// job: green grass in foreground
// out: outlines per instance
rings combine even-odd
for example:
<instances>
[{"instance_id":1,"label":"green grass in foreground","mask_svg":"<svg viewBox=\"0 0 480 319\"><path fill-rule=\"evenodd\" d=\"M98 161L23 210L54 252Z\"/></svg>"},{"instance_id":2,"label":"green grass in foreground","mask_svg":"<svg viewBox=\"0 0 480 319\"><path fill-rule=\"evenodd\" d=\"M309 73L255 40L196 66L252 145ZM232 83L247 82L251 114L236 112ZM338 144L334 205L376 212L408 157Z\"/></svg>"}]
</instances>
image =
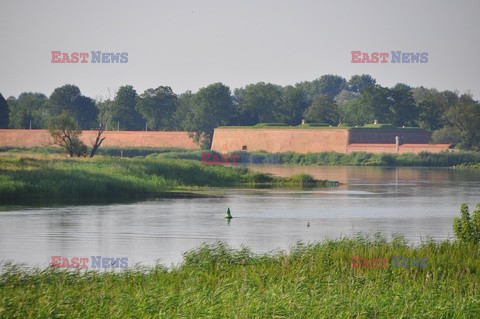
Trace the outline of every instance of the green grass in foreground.
<instances>
[{"instance_id":1,"label":"green grass in foreground","mask_svg":"<svg viewBox=\"0 0 480 319\"><path fill-rule=\"evenodd\" d=\"M439 243L428 241L417 247L408 246L401 237L395 237L390 243L380 236L373 238L362 237L330 241L309 245L298 244L289 253L281 252L256 256L247 249L232 250L222 243L202 246L185 254L183 263L171 270L159 265L151 268L130 269L120 272L67 271L56 269L32 270L6 265L0 278L0 317L11 318L273 318L477 318L480 312L480 245L446 241ZM406 258L428 258L427 268L392 268L390 262L387 268L351 269L351 256L375 258L398 256Z\"/></svg>"},{"instance_id":2,"label":"green grass in foreground","mask_svg":"<svg viewBox=\"0 0 480 319\"><path fill-rule=\"evenodd\" d=\"M7 156L0 156L0 201L19 202L30 199L47 201L52 200L78 199L90 201L97 199L118 199L173 196L172 191L187 190L197 190L201 187L234 186L247 187L261 187L274 186L291 187L314 186L318 187L331 186L327 181L318 181L309 176L301 176L289 178L277 178L268 174L252 172L246 168L238 168L219 166L206 166L192 160L175 160L152 156L145 158L118 158L106 157L84 158L74 158L68 159L49 155L35 156Z\"/></svg>"}]
</instances>

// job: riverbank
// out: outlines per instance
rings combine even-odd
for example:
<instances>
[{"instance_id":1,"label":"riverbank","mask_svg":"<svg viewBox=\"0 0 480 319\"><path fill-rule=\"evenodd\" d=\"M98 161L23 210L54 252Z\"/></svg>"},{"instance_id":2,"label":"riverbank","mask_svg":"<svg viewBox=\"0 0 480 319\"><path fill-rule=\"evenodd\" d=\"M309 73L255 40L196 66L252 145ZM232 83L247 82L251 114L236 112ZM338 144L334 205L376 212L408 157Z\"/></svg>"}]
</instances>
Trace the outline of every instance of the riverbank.
<instances>
[{"instance_id":1,"label":"riverbank","mask_svg":"<svg viewBox=\"0 0 480 319\"><path fill-rule=\"evenodd\" d=\"M400 236L388 242L380 236L370 238L341 239L308 245L297 244L290 252L256 255L247 249L233 250L221 243L200 247L185 254L183 263L171 270L159 265L153 268L129 268L119 272L68 271L50 268L33 270L7 265L0 279L0 317L72 317L201 318L253 318L324 318L328 317L349 318L396 318L405 317L428 318L474 318L480 312L480 245L446 241L437 243L427 241L416 247L408 246ZM372 262L364 262L363 258L372 261L376 258L387 258L388 262L376 265ZM362 257L362 263L352 262L354 256ZM415 265L414 260L423 260Z\"/></svg>"},{"instance_id":2,"label":"riverbank","mask_svg":"<svg viewBox=\"0 0 480 319\"><path fill-rule=\"evenodd\" d=\"M334 186L335 183L317 180L306 174L285 178L275 177L268 174L252 172L246 168L202 165L198 162L190 160L177 160L162 158L157 156L130 158L98 157L92 158L66 158L60 155L43 154L17 155L7 153L0 157L0 200L5 203L23 203L23 201L81 201L85 204L101 200L116 200L173 197L195 197L202 196L201 191L211 187L319 187Z\"/></svg>"},{"instance_id":3,"label":"riverbank","mask_svg":"<svg viewBox=\"0 0 480 319\"><path fill-rule=\"evenodd\" d=\"M377 154L361 152L355 152L348 154L329 152L303 154L291 153L280 153L274 154L263 152L254 152L248 153L239 151L231 153L231 155L274 155L278 160L278 164L289 165L317 165L340 166L383 166L416 167L444 167L480 165L480 152L473 152L461 151L434 153L424 152L417 154ZM202 161L202 153L221 154L214 151L181 149L177 148L109 148L105 147L99 149L98 154L107 156L120 157L153 156L172 159L186 159ZM62 154L65 152L59 148L52 147L42 148L5 148L0 148L0 152L5 151L18 154L30 153L53 154Z\"/></svg>"}]
</instances>

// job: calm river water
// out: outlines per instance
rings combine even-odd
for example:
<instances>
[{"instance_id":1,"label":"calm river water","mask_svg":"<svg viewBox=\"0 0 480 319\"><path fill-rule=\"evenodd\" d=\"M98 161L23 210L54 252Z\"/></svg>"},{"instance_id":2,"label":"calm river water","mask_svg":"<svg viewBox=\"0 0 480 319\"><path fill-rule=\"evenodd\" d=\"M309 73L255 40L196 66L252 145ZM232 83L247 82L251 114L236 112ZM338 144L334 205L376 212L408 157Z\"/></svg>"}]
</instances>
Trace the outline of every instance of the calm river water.
<instances>
[{"instance_id":1,"label":"calm river water","mask_svg":"<svg viewBox=\"0 0 480 319\"><path fill-rule=\"evenodd\" d=\"M438 240L453 237L452 224L453 218L458 216L460 203L467 202L472 210L480 200L480 172L437 168L315 167L253 166L254 169L282 176L304 172L322 179L334 179L346 184L335 188L307 190L251 190L223 189L225 198L182 199L151 200L137 203L81 206L61 206L34 208L28 207L0 207L0 262L8 260L29 265L47 266L52 255L67 257L127 257L130 265L137 262L146 265L152 265L157 261L168 266L179 263L182 259L182 253L198 246L204 242L223 241L234 247L240 247L243 243L256 252L266 252L277 249L287 249L298 241L311 242L343 236L352 236L360 232L372 234L379 231L388 237L395 233L403 234L410 244L417 243L428 236ZM231 208L233 218L229 224L224 217L227 207Z\"/></svg>"}]
</instances>

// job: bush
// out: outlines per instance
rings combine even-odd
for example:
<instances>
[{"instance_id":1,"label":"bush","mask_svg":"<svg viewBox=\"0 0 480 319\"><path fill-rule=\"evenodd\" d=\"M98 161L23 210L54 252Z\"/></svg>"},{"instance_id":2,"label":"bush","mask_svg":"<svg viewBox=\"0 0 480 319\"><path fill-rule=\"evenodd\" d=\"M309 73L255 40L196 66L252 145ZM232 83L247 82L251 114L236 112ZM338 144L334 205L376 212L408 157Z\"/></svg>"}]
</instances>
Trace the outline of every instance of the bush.
<instances>
[{"instance_id":1,"label":"bush","mask_svg":"<svg viewBox=\"0 0 480 319\"><path fill-rule=\"evenodd\" d=\"M460 211L461 217L459 218L455 218L453 228L454 228L455 236L462 242L467 242L480 243L480 203L477 204L477 208L470 217L469 209L466 203L462 203Z\"/></svg>"}]
</instances>

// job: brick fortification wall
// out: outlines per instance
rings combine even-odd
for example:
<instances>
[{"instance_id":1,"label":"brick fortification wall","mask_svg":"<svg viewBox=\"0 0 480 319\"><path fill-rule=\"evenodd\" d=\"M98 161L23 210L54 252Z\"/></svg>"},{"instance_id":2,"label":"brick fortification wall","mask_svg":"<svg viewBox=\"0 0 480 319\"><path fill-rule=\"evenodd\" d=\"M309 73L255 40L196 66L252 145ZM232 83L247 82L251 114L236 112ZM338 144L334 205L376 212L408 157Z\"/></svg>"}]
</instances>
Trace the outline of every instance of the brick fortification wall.
<instances>
[{"instance_id":1,"label":"brick fortification wall","mask_svg":"<svg viewBox=\"0 0 480 319\"><path fill-rule=\"evenodd\" d=\"M189 149L199 149L199 146L189 137L187 132L159 131L105 131L103 136L107 137L101 145L108 147L175 147ZM43 147L52 145L52 138L47 130L28 130L6 129L0 129L0 147ZM91 146L95 140L98 131L82 131L81 139L87 146Z\"/></svg>"},{"instance_id":2,"label":"brick fortification wall","mask_svg":"<svg viewBox=\"0 0 480 319\"><path fill-rule=\"evenodd\" d=\"M340 153L362 152L379 153L419 153L423 151L427 151L435 153L449 149L449 144L430 144L430 133L423 130L400 130L360 129L356 130L342 129L323 129L319 128L309 129L282 128L277 129L243 128L217 128L214 133L212 149L221 153L226 153L241 150L246 146L246 151L286 152L305 153L312 153L333 151ZM399 135L399 146L397 149L395 137Z\"/></svg>"},{"instance_id":3,"label":"brick fortification wall","mask_svg":"<svg viewBox=\"0 0 480 319\"><path fill-rule=\"evenodd\" d=\"M291 128L273 129L217 128L215 130L211 149L221 153L226 153L241 150L246 146L246 151L258 151L262 150L275 153L280 152L292 152L301 153L331 151L342 153L347 153L348 130L344 129L299 129Z\"/></svg>"},{"instance_id":4,"label":"brick fortification wall","mask_svg":"<svg viewBox=\"0 0 480 319\"><path fill-rule=\"evenodd\" d=\"M437 152L448 150L449 144L428 144L430 140L430 133L420 130L388 130L364 129L360 130L336 129L305 129L285 128L279 129L219 128L215 130L212 146L212 150L225 153L241 150L245 145L247 151L289 152L306 153L326 152L331 151L341 153L361 152L382 153L418 153L422 151ZM108 147L175 147L189 149L199 149L198 145L190 138L186 132L130 131L104 131L106 138L102 145ZM47 130L30 130L0 129L0 147L43 147L52 145L52 138ZM96 137L96 131L83 131L81 138L86 145L91 146ZM399 136L400 144L398 148L395 143L395 136Z\"/></svg>"}]
</instances>

